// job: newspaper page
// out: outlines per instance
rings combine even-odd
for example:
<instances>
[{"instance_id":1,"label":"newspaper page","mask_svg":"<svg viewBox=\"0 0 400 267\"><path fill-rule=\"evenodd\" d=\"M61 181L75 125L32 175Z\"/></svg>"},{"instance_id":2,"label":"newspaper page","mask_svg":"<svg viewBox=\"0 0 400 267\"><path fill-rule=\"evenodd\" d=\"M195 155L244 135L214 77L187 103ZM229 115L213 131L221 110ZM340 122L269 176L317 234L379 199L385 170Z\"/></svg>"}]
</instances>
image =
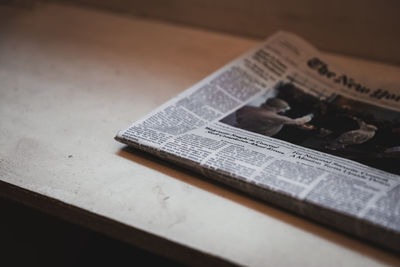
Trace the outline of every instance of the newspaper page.
<instances>
[{"instance_id":1,"label":"newspaper page","mask_svg":"<svg viewBox=\"0 0 400 267\"><path fill-rule=\"evenodd\" d=\"M278 32L259 46L233 61L117 134L116 139L122 142L202 173L206 176L242 190L252 195L317 221L379 244L390 249L400 251L400 90L368 85L326 61L323 55L302 39L290 33Z\"/></svg>"}]
</instances>

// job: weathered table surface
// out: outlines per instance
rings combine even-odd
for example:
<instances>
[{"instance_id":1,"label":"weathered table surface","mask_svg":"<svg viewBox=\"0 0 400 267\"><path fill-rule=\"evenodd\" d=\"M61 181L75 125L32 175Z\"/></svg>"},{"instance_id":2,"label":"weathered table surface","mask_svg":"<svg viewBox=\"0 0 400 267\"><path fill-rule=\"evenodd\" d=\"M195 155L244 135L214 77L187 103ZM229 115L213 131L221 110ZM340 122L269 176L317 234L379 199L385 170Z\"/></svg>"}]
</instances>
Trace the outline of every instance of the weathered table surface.
<instances>
[{"instance_id":1,"label":"weathered table surface","mask_svg":"<svg viewBox=\"0 0 400 267\"><path fill-rule=\"evenodd\" d=\"M228 262L245 265L292 266L367 266L400 265L400 257L256 200L223 186L208 181L197 175L126 147L113 139L116 132L253 46L257 41L202 30L62 6L40 5L34 10L17 10L5 7L0 8L0 164L0 194L132 243L140 247L192 264L216 263L223 264ZM356 72L369 73L388 82L400 82L400 68L359 60L330 55L337 63L349 66Z\"/></svg>"}]
</instances>

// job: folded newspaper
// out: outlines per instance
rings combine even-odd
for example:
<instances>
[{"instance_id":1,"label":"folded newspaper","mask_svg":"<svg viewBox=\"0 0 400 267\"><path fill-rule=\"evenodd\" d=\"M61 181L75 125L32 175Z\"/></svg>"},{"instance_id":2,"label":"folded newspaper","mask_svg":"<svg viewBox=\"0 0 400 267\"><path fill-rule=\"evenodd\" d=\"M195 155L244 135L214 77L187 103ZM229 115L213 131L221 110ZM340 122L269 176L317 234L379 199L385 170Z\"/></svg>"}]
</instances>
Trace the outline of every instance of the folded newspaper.
<instances>
[{"instance_id":1,"label":"folded newspaper","mask_svg":"<svg viewBox=\"0 0 400 267\"><path fill-rule=\"evenodd\" d=\"M115 138L119 141L167 160L189 168L256 197L309 218L393 250L400 252L400 90L368 86L326 60L322 54L299 37L285 32L278 32L259 46L218 70L119 133Z\"/></svg>"}]
</instances>

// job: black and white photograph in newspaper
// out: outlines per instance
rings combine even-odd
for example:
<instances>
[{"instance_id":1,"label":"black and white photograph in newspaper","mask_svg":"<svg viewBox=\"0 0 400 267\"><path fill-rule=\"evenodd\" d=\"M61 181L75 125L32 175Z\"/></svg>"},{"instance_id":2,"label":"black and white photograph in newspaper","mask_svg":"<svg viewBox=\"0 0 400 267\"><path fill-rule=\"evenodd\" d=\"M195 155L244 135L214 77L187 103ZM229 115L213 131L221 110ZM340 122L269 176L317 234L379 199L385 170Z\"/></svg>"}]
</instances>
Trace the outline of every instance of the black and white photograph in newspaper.
<instances>
[{"instance_id":1,"label":"black and white photograph in newspaper","mask_svg":"<svg viewBox=\"0 0 400 267\"><path fill-rule=\"evenodd\" d=\"M246 105L223 118L220 122L249 131L285 141L305 147L356 161L360 163L392 173L400 174L400 117L400 113L395 111L376 106L348 98L341 95L333 94L329 97L319 98L304 91L290 82L280 82L260 96L255 97Z\"/></svg>"}]
</instances>

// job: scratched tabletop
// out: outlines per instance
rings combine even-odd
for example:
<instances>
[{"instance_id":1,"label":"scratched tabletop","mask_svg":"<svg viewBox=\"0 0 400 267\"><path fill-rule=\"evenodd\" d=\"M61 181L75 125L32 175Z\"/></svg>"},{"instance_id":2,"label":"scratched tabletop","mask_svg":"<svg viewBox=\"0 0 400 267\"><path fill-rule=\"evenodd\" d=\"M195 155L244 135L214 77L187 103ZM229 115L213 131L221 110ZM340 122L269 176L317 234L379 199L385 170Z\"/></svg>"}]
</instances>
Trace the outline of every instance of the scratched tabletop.
<instances>
[{"instance_id":1,"label":"scratched tabletop","mask_svg":"<svg viewBox=\"0 0 400 267\"><path fill-rule=\"evenodd\" d=\"M213 264L217 265L286 266L371 266L400 265L400 258L394 254L259 201L188 171L127 147L115 141L113 137L120 130L255 45L260 41L220 33L98 11L47 4L39 4L33 11L0 6L0 191L2 196L18 201L164 256L192 265ZM327 54L332 61L360 73L368 73L389 83L400 83L400 68L343 56Z\"/></svg>"}]
</instances>

